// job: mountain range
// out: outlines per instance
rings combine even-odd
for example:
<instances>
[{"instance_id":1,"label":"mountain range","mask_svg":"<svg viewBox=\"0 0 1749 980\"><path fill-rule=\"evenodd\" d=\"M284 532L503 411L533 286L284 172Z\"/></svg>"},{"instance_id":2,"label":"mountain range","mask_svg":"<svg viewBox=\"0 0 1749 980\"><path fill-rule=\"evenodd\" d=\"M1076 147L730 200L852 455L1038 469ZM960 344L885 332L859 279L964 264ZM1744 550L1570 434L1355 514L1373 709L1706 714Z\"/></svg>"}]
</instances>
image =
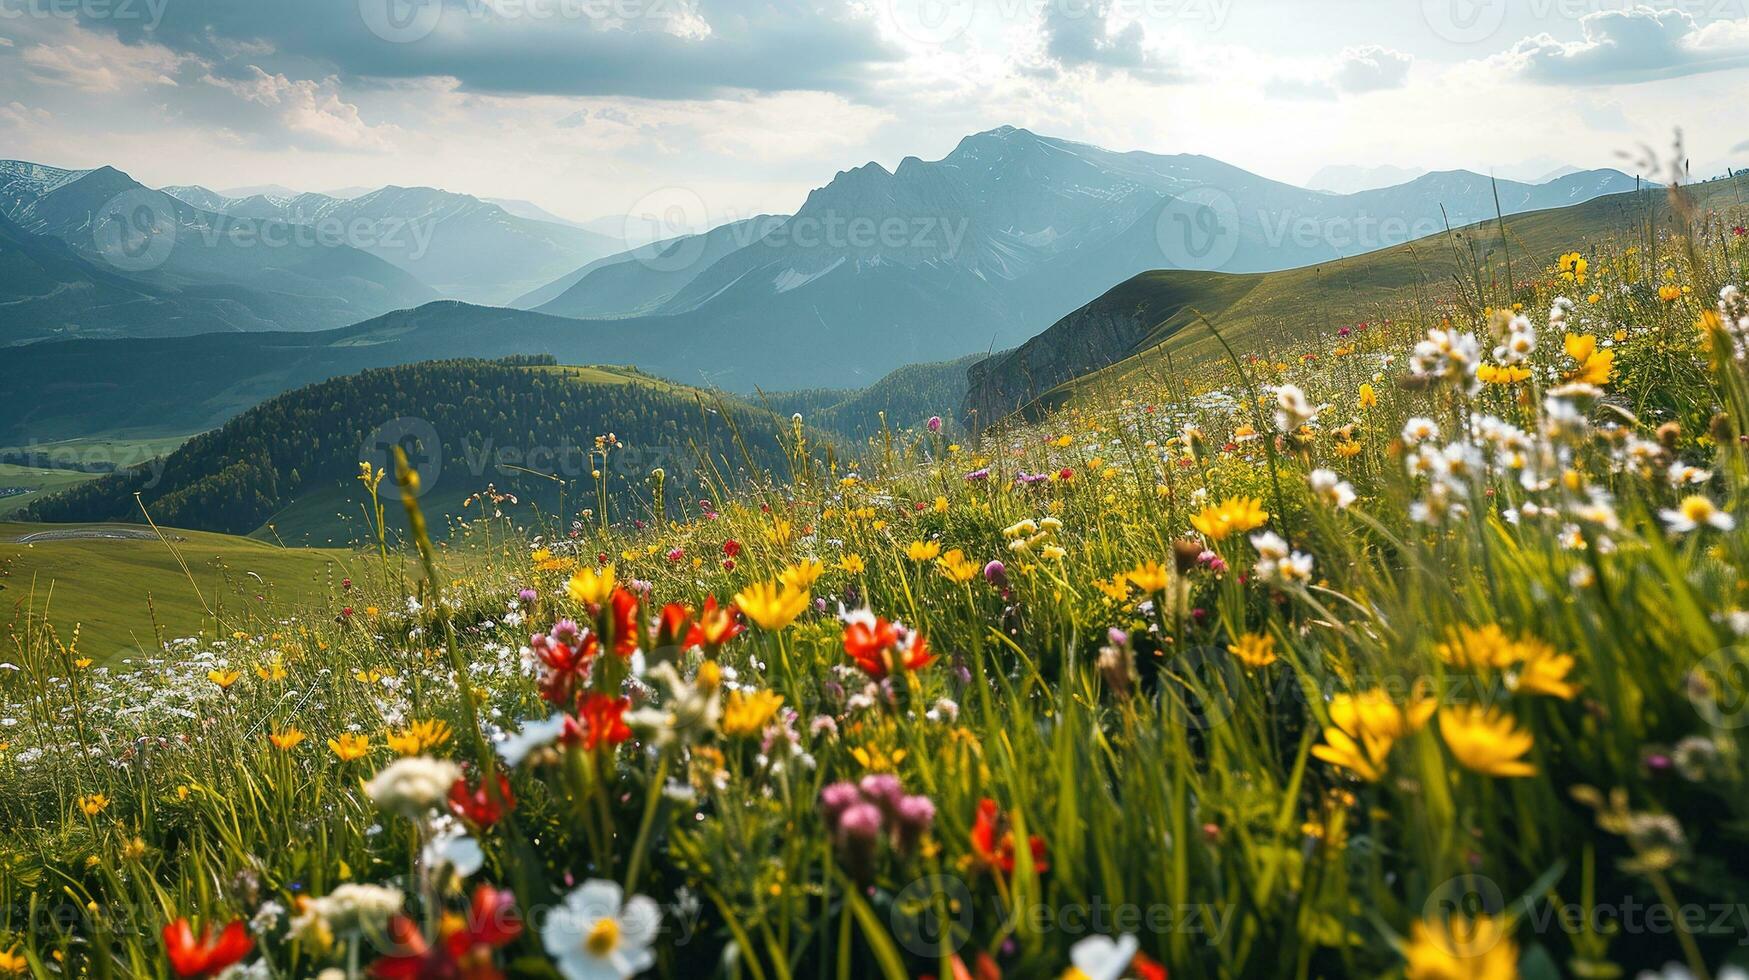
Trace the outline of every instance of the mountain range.
<instances>
[{"instance_id":1,"label":"mountain range","mask_svg":"<svg viewBox=\"0 0 1749 980\"><path fill-rule=\"evenodd\" d=\"M445 300L335 330L33 344L9 352L11 369L0 373L0 446L119 433L135 438L170 436L208 430L267 398L303 385L376 367L458 357L497 358L521 354L548 354L567 364L631 364L651 374L675 379L685 364L760 372L772 349L769 332L755 342L701 343L683 317L577 320L534 311L481 307ZM938 413L963 397L966 420L985 425L1085 378L1127 363L1148 365L1150 355L1205 315L1236 335L1267 331L1246 341L1251 346L1283 344L1339 321L1375 315L1372 306L1400 300L1404 290L1451 291L1453 251L1444 241L1399 246L1333 263L1277 272L1240 274L1178 270L1151 271L1103 293L1015 349L944 365L910 361L929 370L887 372L879 400L829 392L773 396L772 401L813 417L829 408L844 418L834 429L861 434L879 430L878 410L891 409L895 426L919 405L934 403ZM1508 219L1516 248L1555 254L1575 235L1594 237L1627 232L1659 212L1653 195L1629 193ZM1497 222L1491 219L1454 230L1497 275ZM881 339L872 336L831 354L833 365L853 364ZM1179 368L1191 362L1181 350Z\"/></svg>"},{"instance_id":2,"label":"mountain range","mask_svg":"<svg viewBox=\"0 0 1749 980\"><path fill-rule=\"evenodd\" d=\"M309 192L289 197L262 194L230 198L199 186L164 187L165 192L202 210L237 218L273 220L308 227L383 259L413 275L440 296L485 304L502 304L582 264L621 251L625 246L617 239L567 223L514 214L503 205L432 188L389 186L350 198Z\"/></svg>"},{"instance_id":3,"label":"mountain range","mask_svg":"<svg viewBox=\"0 0 1749 980\"><path fill-rule=\"evenodd\" d=\"M145 187L112 167L75 171L15 161L0 161L0 215L9 223L0 243L0 263L29 273L0 278L0 300L14 307L0 322L0 345L69 336L149 336L218 330L313 329L336 326L432 299L435 294L412 276L381 259L346 244L310 236L280 221L230 218Z\"/></svg>"},{"instance_id":4,"label":"mountain range","mask_svg":"<svg viewBox=\"0 0 1749 980\"><path fill-rule=\"evenodd\" d=\"M24 234L55 238L96 270L62 261L52 276L9 235L0 260L33 268L37 286L0 285L0 298L28 314L0 327L0 344L73 336L159 336L207 331L314 330L354 323L440 297L527 309L597 324L579 333L598 347L596 360L633 362L681 380L732 389L864 386L897 367L1015 346L1115 285L1143 271L1166 268L1242 273L1299 267L1389 246L1495 214L1560 206L1631 188L1634 179L1612 170L1578 172L1541 185L1496 182L1463 170L1426 174L1406 183L1345 195L1280 183L1203 156L1113 151L1004 126L968 137L940 161L906 157L891 172L876 162L847 170L811 193L793 216L759 216L629 249L610 235L543 218L527 201L497 203L429 188L391 186L353 196L265 192L233 197L190 184L151 192L112 168L75 172L25 163L0 163L0 211Z\"/></svg>"}]
</instances>

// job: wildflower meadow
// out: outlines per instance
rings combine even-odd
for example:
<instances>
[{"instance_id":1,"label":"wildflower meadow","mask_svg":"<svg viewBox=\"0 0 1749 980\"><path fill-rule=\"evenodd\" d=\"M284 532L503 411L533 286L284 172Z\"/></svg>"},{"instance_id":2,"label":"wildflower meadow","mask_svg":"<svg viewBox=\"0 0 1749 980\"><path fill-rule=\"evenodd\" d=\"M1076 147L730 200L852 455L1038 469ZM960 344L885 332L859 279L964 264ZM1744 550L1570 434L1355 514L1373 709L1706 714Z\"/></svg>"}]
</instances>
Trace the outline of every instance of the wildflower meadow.
<instances>
[{"instance_id":1,"label":"wildflower meadow","mask_svg":"<svg viewBox=\"0 0 1749 980\"><path fill-rule=\"evenodd\" d=\"M1749 957L1749 545L1742 508L1749 493L1749 246L1738 214L1688 214L1680 234L1573 242L1565 254L1510 255L1509 270L1268 349L1250 349L1205 320L1185 330L1222 339L1203 362L1078 392L1064 407L970 432L944 403L935 418L895 419L865 444L827 446L796 418L784 468L745 490L649 477L646 503L602 502L591 520L534 522L479 511L434 544L410 467L361 473L359 496L407 512L410 531L359 550L317 606L266 621L240 612L204 639L169 638L133 662L95 662L40 618L25 617L0 655L0 976L383 978L1126 978L1742 976Z\"/></svg>"}]
</instances>

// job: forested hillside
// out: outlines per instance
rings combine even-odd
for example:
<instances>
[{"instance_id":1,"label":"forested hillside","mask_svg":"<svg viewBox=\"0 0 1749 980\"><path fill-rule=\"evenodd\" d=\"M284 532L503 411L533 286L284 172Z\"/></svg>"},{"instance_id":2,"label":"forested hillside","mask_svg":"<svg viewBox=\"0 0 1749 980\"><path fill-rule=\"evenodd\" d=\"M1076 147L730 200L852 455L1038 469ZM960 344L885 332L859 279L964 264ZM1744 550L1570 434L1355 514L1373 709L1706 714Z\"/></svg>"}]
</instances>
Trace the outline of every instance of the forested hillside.
<instances>
[{"instance_id":1,"label":"forested hillside","mask_svg":"<svg viewBox=\"0 0 1749 980\"><path fill-rule=\"evenodd\" d=\"M573 517L606 504L617 518L624 505L647 517L654 505L655 470L660 469L669 505L699 498L704 481L736 481L783 463L777 424L769 414L621 369L560 368L539 357L503 361L453 360L370 370L312 385L278 396L191 441L164 459L119 472L31 505L25 516L39 521L141 521L141 503L160 524L246 534L299 507L335 509L350 493L365 494L356 480L362 460L385 466L390 445L401 444L419 467L434 511L453 512L469 497L491 486L511 499L474 498L469 507L566 506ZM725 410L746 415L731 421Z\"/></svg>"}]
</instances>

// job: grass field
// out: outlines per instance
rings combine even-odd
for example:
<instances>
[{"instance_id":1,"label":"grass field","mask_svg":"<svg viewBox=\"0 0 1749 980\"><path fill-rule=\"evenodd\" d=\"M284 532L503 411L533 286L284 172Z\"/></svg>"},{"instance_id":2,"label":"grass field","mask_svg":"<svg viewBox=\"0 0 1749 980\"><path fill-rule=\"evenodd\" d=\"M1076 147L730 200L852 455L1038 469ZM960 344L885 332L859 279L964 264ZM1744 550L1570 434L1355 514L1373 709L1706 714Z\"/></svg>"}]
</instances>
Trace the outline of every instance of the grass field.
<instances>
[{"instance_id":1,"label":"grass field","mask_svg":"<svg viewBox=\"0 0 1749 980\"><path fill-rule=\"evenodd\" d=\"M351 616L326 605L259 615L232 575L322 555L186 536L191 566L216 549L225 571L196 570L233 620L129 673L71 658L40 629L14 628L0 698L0 964L34 978L88 976L212 976L237 963L262 976L776 980L1234 980L1361 976L1408 980L1740 977L1749 957L1749 301L1739 277L1749 251L1739 217L1686 211L1679 231L1647 243L1554 241L1515 258L1511 291L1484 278L1481 308L1449 292L1399 296L1363 329L1326 325L1290 338L1251 333L1191 375L1141 373L979 436L905 429L850 460L794 436L787 479L716 491L685 519L565 525L482 519L441 547L413 533L406 579L358 558ZM118 563L113 539L40 544L82 588L68 605L96 618L151 575L170 591L177 569ZM303 563L280 572L281 597L339 574ZM111 631L150 631L140 611Z\"/></svg>"},{"instance_id":2,"label":"grass field","mask_svg":"<svg viewBox=\"0 0 1749 980\"><path fill-rule=\"evenodd\" d=\"M48 525L0 522L0 624L10 633L25 615L45 616L65 641L78 625L80 653L108 663L133 651L156 649L155 628L165 637L214 636L237 629L248 629L298 614L319 616L339 600L340 584L357 558L351 551L278 548L252 539L164 528L169 546L142 525Z\"/></svg>"},{"instance_id":3,"label":"grass field","mask_svg":"<svg viewBox=\"0 0 1749 980\"><path fill-rule=\"evenodd\" d=\"M1469 316L1478 316L1489 300L1525 286L1547 257L1583 242L1589 250L1607 250L1619 264L1618 275L1649 281L1657 242L1679 224L1661 188L1649 186L1645 192L1607 196L1567 208L1525 213L1329 263L1269 273L1240 275L1176 270L1151 271L1122 284L1090 303L1091 317L1079 311L986 368L1001 376L1004 396L995 402L1010 412L1036 397L1039 408L1057 407L1090 390L1159 383L1169 377L1192 382L1226 354L1210 326L1244 353L1261 356L1305 346L1306 341L1361 322L1384 322L1405 316L1428 317L1449 300ZM1749 175L1691 186L1691 201L1698 212L1741 213L1749 206ZM1134 325L1119 338L1102 337L1092 326L1107 318L1128 319ZM1732 262L1723 236L1697 243L1722 262ZM1072 377L1058 378L1045 364L1076 364Z\"/></svg>"},{"instance_id":4,"label":"grass field","mask_svg":"<svg viewBox=\"0 0 1749 980\"><path fill-rule=\"evenodd\" d=\"M4 518L44 495L94 478L100 474L73 470L30 467L12 464L0 463L0 491L15 488L25 489L32 492L18 494L0 495L0 519Z\"/></svg>"}]
</instances>

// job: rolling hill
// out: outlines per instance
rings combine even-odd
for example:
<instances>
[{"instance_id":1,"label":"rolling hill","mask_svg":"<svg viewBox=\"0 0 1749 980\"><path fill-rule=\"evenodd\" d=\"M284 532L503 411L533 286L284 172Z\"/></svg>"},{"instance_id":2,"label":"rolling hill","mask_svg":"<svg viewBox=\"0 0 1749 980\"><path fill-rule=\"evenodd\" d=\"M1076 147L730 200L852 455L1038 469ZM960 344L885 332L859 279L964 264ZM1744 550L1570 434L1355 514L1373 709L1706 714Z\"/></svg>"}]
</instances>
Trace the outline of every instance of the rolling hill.
<instances>
[{"instance_id":1,"label":"rolling hill","mask_svg":"<svg viewBox=\"0 0 1749 980\"><path fill-rule=\"evenodd\" d=\"M0 213L12 227L0 254L9 264L44 266L45 245L18 241L22 234L55 240L83 264L57 263L50 303L20 309L0 322L0 344L70 335L159 336L219 330L302 330L328 328L429 300L433 293L410 275L373 255L284 222L220 215L146 188L114 168L73 171L14 161L0 161ZM38 258L13 259L28 252Z\"/></svg>"},{"instance_id":2,"label":"rolling hill","mask_svg":"<svg viewBox=\"0 0 1749 980\"><path fill-rule=\"evenodd\" d=\"M1206 316L1234 346L1254 351L1282 348L1316 332L1385 315L1410 303L1430 303L1456 298L1461 289L1473 294L1476 277L1503 293L1508 256L1516 256L1517 277L1545 267L1576 242L1644 234L1647 223L1666 230L1673 217L1662 187L1638 193L1613 195L1566 207L1507 217L1505 248L1496 222L1488 221L1378 252L1294 270L1248 275L1157 270L1132 278L1065 317L1017 349L973 365L961 416L985 426L1027 406L1059 403L1074 392L1146 371L1184 375L1197 364L1222 354L1220 346L1198 320ZM1741 211L1740 194L1749 189L1749 176L1691 186L1699 207Z\"/></svg>"},{"instance_id":3,"label":"rolling hill","mask_svg":"<svg viewBox=\"0 0 1749 980\"><path fill-rule=\"evenodd\" d=\"M440 296L485 304L504 304L568 270L624 249L619 240L569 224L513 214L502 205L434 188L389 186L350 198L308 192L290 197L259 195L234 199L199 186L166 187L164 192L204 210L242 219L277 221L312 228L326 236L345 241L408 272Z\"/></svg>"},{"instance_id":4,"label":"rolling hill","mask_svg":"<svg viewBox=\"0 0 1749 980\"><path fill-rule=\"evenodd\" d=\"M80 654L109 665L130 657L159 656L157 630L166 638L202 635L213 637L237 630L268 632L290 615L309 612L333 614L339 610L340 580L353 572L358 555L348 550L283 548L252 539L165 527L168 544L140 525L72 525L47 528L39 524L0 522L0 631L20 630L26 618L51 623L62 641L70 641L77 625Z\"/></svg>"},{"instance_id":5,"label":"rolling hill","mask_svg":"<svg viewBox=\"0 0 1749 980\"><path fill-rule=\"evenodd\" d=\"M387 466L390 444L403 445L420 469L435 532L442 532L442 515L473 515L494 504L469 499L490 485L517 498L500 506L517 517L532 518L537 511L564 519L607 498L613 518L649 513L651 472L663 468L671 503L715 495L715 489L784 466L780 440L789 420L623 369L558 367L548 358L521 358L510 361L452 360L374 369L313 384L267 400L155 462L99 477L27 506L22 516L44 522L125 522L139 520L142 504L160 523L309 544L352 541L371 537L366 522L347 518L360 512L359 463ZM609 431L623 444L601 461L592 439Z\"/></svg>"}]
</instances>

